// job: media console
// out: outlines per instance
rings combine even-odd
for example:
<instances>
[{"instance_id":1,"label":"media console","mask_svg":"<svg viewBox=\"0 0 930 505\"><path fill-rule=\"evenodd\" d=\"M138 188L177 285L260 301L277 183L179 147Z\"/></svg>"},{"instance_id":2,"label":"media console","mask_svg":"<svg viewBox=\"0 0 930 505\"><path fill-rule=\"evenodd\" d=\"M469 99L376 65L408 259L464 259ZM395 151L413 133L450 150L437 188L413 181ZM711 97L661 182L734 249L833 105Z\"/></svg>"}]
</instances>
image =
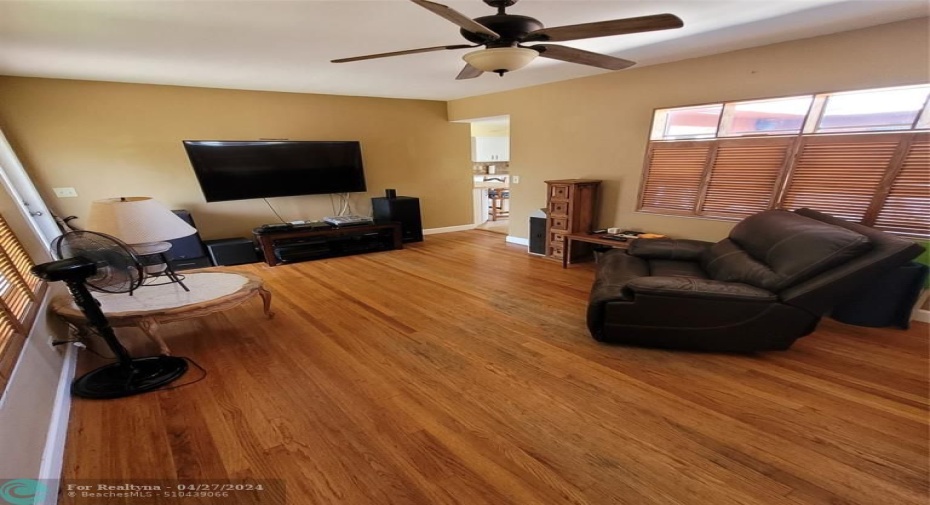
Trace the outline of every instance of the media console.
<instances>
[{"instance_id":1,"label":"media console","mask_svg":"<svg viewBox=\"0 0 930 505\"><path fill-rule=\"evenodd\" d=\"M400 222L380 222L372 224L323 228L316 226L300 226L275 228L259 227L252 231L261 249L264 261L271 266L287 263L403 248Z\"/></svg>"}]
</instances>

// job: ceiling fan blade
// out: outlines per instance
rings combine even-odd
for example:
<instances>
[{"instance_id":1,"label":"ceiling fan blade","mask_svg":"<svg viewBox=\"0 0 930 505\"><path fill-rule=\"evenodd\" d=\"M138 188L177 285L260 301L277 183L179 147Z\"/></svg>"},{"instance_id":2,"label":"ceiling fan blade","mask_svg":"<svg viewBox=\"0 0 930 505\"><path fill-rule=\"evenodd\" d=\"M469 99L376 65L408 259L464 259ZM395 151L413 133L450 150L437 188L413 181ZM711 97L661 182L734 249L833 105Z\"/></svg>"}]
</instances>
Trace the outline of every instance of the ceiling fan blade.
<instances>
[{"instance_id":1,"label":"ceiling fan blade","mask_svg":"<svg viewBox=\"0 0 930 505\"><path fill-rule=\"evenodd\" d=\"M496 40L500 38L499 34L453 9L448 6L426 0L409 0L414 3L425 8L449 21L470 32L483 34Z\"/></svg>"},{"instance_id":2,"label":"ceiling fan blade","mask_svg":"<svg viewBox=\"0 0 930 505\"><path fill-rule=\"evenodd\" d=\"M411 54L422 53L443 50L460 49L478 47L477 45L459 44L461 45L455 45L439 46L407 50L382 53L331 60L332 63L340 63L396 56Z\"/></svg>"},{"instance_id":3,"label":"ceiling fan blade","mask_svg":"<svg viewBox=\"0 0 930 505\"><path fill-rule=\"evenodd\" d=\"M610 70L620 70L635 65L635 62L607 55L564 46L545 44L540 44L529 47L540 52L540 56L552 59L592 66Z\"/></svg>"},{"instance_id":4,"label":"ceiling fan blade","mask_svg":"<svg viewBox=\"0 0 930 505\"><path fill-rule=\"evenodd\" d=\"M521 40L526 41L566 41L660 30L679 28L683 26L683 20L672 14L660 14L654 15L605 21L540 29L529 33Z\"/></svg>"},{"instance_id":5,"label":"ceiling fan blade","mask_svg":"<svg viewBox=\"0 0 930 505\"><path fill-rule=\"evenodd\" d=\"M484 73L483 71L470 65L466 63L465 67L463 68L461 72L457 75L456 80L470 79L478 77Z\"/></svg>"}]
</instances>

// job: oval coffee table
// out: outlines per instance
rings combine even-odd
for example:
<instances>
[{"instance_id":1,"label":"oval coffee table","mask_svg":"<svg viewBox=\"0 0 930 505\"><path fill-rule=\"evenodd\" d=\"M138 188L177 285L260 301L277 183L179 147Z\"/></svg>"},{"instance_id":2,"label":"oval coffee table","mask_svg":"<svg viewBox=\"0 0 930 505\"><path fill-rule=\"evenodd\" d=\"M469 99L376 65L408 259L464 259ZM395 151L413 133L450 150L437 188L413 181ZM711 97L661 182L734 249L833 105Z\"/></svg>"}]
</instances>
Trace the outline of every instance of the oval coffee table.
<instances>
[{"instance_id":1,"label":"oval coffee table","mask_svg":"<svg viewBox=\"0 0 930 505\"><path fill-rule=\"evenodd\" d=\"M143 286L135 290L131 296L127 293L93 293L112 327L138 326L148 337L158 345L161 353L166 355L170 354L170 350L158 333L159 325L202 316L232 308L255 296L261 296L265 316L271 318L274 314L271 310L271 293L263 287L262 279L252 274L220 271L185 273L184 283L190 291L184 291L178 283L167 283L159 285ZM51 303L51 310L75 327L81 335L88 333L87 320L69 295L55 297Z\"/></svg>"}]
</instances>

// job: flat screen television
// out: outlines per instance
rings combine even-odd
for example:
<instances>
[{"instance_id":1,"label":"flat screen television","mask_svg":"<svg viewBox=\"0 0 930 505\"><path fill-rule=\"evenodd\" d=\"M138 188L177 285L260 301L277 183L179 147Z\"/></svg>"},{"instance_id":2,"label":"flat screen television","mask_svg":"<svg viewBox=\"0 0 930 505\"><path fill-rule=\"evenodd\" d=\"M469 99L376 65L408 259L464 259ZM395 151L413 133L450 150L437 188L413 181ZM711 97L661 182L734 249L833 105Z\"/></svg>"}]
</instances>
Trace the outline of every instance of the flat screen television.
<instances>
[{"instance_id":1,"label":"flat screen television","mask_svg":"<svg viewBox=\"0 0 930 505\"><path fill-rule=\"evenodd\" d=\"M367 191L359 141L222 141L184 140L183 144L207 202L304 195L361 192Z\"/></svg>"}]
</instances>

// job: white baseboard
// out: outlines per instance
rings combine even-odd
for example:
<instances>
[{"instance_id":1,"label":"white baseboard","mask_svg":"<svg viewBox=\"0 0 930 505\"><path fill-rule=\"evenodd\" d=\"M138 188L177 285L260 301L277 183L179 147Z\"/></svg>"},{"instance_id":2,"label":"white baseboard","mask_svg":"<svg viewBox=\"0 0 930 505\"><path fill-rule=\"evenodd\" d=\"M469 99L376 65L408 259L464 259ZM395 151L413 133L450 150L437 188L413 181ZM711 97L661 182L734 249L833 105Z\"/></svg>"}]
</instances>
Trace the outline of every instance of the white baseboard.
<instances>
[{"instance_id":1,"label":"white baseboard","mask_svg":"<svg viewBox=\"0 0 930 505\"><path fill-rule=\"evenodd\" d=\"M922 322L926 323L930 323L930 310L916 309L912 315L913 320Z\"/></svg>"},{"instance_id":2,"label":"white baseboard","mask_svg":"<svg viewBox=\"0 0 930 505\"><path fill-rule=\"evenodd\" d=\"M41 505L56 505L58 498L58 486L60 481L63 464L71 405L70 387L75 373L78 353L76 346L68 345L65 351L63 363L56 390L56 395L45 446L42 456L38 479L46 483L47 492Z\"/></svg>"},{"instance_id":3,"label":"white baseboard","mask_svg":"<svg viewBox=\"0 0 930 505\"><path fill-rule=\"evenodd\" d=\"M529 239L525 238L508 235L506 238L506 242L520 245L529 246Z\"/></svg>"},{"instance_id":4,"label":"white baseboard","mask_svg":"<svg viewBox=\"0 0 930 505\"><path fill-rule=\"evenodd\" d=\"M476 225L472 224L467 225L463 225L447 227L430 229L424 229L423 233L426 235L455 232L471 230L476 228Z\"/></svg>"}]
</instances>

